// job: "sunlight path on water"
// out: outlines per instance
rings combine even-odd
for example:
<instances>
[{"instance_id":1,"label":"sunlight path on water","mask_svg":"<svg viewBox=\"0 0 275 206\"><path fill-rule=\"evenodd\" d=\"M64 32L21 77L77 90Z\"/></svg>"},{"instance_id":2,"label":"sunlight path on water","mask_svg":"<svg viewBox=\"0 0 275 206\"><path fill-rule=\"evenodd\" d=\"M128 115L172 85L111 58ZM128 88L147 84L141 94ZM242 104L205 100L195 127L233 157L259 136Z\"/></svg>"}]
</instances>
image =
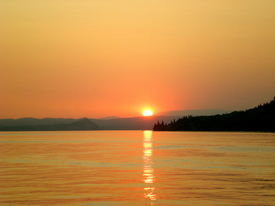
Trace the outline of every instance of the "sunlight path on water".
<instances>
[{"instance_id":1,"label":"sunlight path on water","mask_svg":"<svg viewBox=\"0 0 275 206\"><path fill-rule=\"evenodd\" d=\"M144 131L144 144L143 142L144 148L144 175L143 173L144 179L144 184L145 182L147 186L144 188L145 192L144 197L147 198L148 198L153 201L156 200L157 198L155 192L154 194L155 187L153 186L154 180L153 160L152 158L153 154L152 143L152 131ZM151 203L153 206L153 202Z\"/></svg>"}]
</instances>

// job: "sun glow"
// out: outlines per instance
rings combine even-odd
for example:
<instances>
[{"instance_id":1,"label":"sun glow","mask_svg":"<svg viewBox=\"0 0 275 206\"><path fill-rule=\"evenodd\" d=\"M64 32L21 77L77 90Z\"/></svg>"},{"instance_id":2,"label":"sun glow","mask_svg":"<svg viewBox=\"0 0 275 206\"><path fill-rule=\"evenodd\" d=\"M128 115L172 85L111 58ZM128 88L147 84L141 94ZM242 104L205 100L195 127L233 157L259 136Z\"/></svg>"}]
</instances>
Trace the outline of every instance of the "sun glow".
<instances>
[{"instance_id":1,"label":"sun glow","mask_svg":"<svg viewBox=\"0 0 275 206\"><path fill-rule=\"evenodd\" d=\"M144 110L143 112L143 116L152 116L153 114L153 112L152 111L147 109L148 110Z\"/></svg>"}]
</instances>

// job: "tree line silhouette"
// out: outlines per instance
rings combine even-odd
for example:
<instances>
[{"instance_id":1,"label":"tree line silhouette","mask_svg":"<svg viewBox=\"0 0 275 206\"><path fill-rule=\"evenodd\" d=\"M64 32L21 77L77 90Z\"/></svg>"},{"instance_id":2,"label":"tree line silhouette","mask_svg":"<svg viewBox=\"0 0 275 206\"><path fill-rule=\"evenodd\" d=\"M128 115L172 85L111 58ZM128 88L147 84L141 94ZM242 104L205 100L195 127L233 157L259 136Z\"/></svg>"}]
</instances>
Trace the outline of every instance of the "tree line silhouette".
<instances>
[{"instance_id":1,"label":"tree line silhouette","mask_svg":"<svg viewBox=\"0 0 275 206\"><path fill-rule=\"evenodd\" d=\"M167 124L163 122L158 122L154 125L153 130L156 131L254 131L275 132L275 98L268 103L262 104L254 108L243 111L236 111L226 114L221 115L203 116L186 116L181 118L177 120L174 120Z\"/></svg>"}]
</instances>

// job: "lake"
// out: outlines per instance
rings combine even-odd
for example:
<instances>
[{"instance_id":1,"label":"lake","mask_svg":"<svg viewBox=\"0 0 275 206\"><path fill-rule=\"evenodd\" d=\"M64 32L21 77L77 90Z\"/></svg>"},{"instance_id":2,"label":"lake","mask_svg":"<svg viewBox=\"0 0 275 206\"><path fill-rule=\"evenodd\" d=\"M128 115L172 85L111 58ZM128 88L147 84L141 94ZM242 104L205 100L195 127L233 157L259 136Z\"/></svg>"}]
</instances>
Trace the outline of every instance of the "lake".
<instances>
[{"instance_id":1,"label":"lake","mask_svg":"<svg viewBox=\"0 0 275 206\"><path fill-rule=\"evenodd\" d=\"M78 205L115 206L144 205L175 206L179 205L224 206L262 206L275 205L275 133L183 132L122 131L83 131L79 132L0 132L0 206L45 205Z\"/></svg>"}]
</instances>

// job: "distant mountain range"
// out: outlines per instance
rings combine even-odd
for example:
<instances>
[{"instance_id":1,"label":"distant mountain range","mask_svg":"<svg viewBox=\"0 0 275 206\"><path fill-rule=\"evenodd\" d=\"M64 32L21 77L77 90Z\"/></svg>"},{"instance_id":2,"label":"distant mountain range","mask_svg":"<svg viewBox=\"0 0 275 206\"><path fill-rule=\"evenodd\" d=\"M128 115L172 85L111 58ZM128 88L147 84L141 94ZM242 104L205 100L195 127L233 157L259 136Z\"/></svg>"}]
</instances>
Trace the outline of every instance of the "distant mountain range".
<instances>
[{"instance_id":1,"label":"distant mountain range","mask_svg":"<svg viewBox=\"0 0 275 206\"><path fill-rule=\"evenodd\" d=\"M46 118L40 119L32 118L10 119L0 119L0 131L56 131L85 130L151 130L157 121L163 121L167 123L171 122L172 120L176 120L185 115L207 115L214 114L225 113L225 111L217 110L184 110L180 111L173 111L161 113L153 116L143 117L139 117L119 118L114 116L98 119L90 119L86 118L80 119L51 118Z\"/></svg>"},{"instance_id":2,"label":"distant mountain range","mask_svg":"<svg viewBox=\"0 0 275 206\"><path fill-rule=\"evenodd\" d=\"M100 130L103 129L88 119L86 118L75 120L73 121L64 119L64 121L61 120L63 119L41 119L27 118L23 118L25 119L11 120L0 120L1 124L0 125L0 131L68 131L89 130ZM15 124L17 123L18 125Z\"/></svg>"},{"instance_id":3,"label":"distant mountain range","mask_svg":"<svg viewBox=\"0 0 275 206\"><path fill-rule=\"evenodd\" d=\"M180 117L176 117L156 116L152 116L142 117L144 116L140 117L122 118L121 118L105 120L99 119L91 119L92 121L101 127L107 130L152 130L153 127L155 122L162 120L162 121L169 122L175 119L177 119Z\"/></svg>"},{"instance_id":4,"label":"distant mountain range","mask_svg":"<svg viewBox=\"0 0 275 206\"><path fill-rule=\"evenodd\" d=\"M52 118L38 119L33 118L11 119L0 119L0 131L59 131L82 130L151 130L153 127L155 122L160 120L168 122L179 117L152 116L148 117L136 117L128 118L106 119L89 119L85 118L81 119L56 119Z\"/></svg>"},{"instance_id":5,"label":"distant mountain range","mask_svg":"<svg viewBox=\"0 0 275 206\"><path fill-rule=\"evenodd\" d=\"M177 130L200 131L232 131L230 130L238 131L242 130L246 131L248 130L237 126L230 128L227 125L244 125L254 121L255 117L254 113L257 113L257 117L258 121L262 121L262 123L253 123L255 129L260 125L265 124L270 126L270 124L274 125L274 110L269 110L265 109L271 104L274 105L274 99L272 102L247 111L235 112L228 113L228 112L221 110L193 110L171 111L165 112L152 116L142 117L144 116L124 118L111 117L96 119L90 119L86 118L78 119L50 118L39 119L33 118L9 119L0 119L0 131L70 131L77 130L75 131L84 130L150 130L152 129L161 131L166 130ZM273 120L273 122L267 122L266 118Z\"/></svg>"}]
</instances>

